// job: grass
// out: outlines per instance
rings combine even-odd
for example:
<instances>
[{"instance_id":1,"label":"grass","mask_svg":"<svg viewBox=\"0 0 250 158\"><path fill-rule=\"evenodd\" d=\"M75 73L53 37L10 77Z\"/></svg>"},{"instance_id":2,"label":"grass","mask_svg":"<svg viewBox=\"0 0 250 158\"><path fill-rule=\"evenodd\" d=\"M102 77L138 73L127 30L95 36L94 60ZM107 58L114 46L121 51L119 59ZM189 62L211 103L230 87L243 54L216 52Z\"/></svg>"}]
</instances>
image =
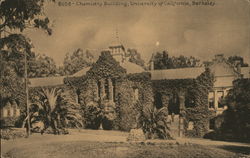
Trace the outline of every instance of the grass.
<instances>
[{"instance_id":1,"label":"grass","mask_svg":"<svg viewBox=\"0 0 250 158\"><path fill-rule=\"evenodd\" d=\"M85 158L126 158L124 157L133 158L233 158L240 157L240 155L233 152L224 150L219 148L207 147L200 145L162 145L153 144L149 145L141 144L134 144L114 142L110 143L98 142L75 141L71 142L61 142L46 144L29 144L21 146L14 148L7 152L4 156L9 157L16 158L14 157L23 158L43 158L47 157L74 158L82 157Z\"/></svg>"},{"instance_id":2,"label":"grass","mask_svg":"<svg viewBox=\"0 0 250 158\"><path fill-rule=\"evenodd\" d=\"M52 135L46 134L42 135L38 134L33 134L28 138L22 138L6 140L2 140L1 152L4 157L19 158L56 158L54 157L63 158L128 158L244 158L242 157L249 158L244 155L250 155L250 147L248 144L244 144L213 141L198 139L187 139L189 140L182 139L177 141L152 141L144 143L129 143L125 141L128 133L116 131L88 130L70 130L70 135Z\"/></svg>"}]
</instances>

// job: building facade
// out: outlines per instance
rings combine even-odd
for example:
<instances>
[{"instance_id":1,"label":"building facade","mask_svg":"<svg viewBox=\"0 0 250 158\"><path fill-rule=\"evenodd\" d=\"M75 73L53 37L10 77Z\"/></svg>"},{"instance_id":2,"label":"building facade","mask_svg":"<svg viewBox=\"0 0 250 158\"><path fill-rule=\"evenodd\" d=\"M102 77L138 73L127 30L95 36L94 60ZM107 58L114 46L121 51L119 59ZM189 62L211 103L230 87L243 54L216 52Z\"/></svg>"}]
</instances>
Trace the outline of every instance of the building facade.
<instances>
[{"instance_id":1,"label":"building facade","mask_svg":"<svg viewBox=\"0 0 250 158\"><path fill-rule=\"evenodd\" d=\"M110 46L108 50L103 52L97 61L90 67L86 67L72 75L68 76L30 79L30 87L53 86L58 86L71 85L75 93L76 101L81 104L100 102L105 105L105 111L112 111L119 103L117 98L122 96L124 100L131 100L131 105L141 98L142 102L148 98L154 98L155 101L144 102L142 103L147 104L150 102L154 102L155 106L160 106L155 104L161 104L168 107L170 115L172 113L179 115L186 105L187 101L185 94L187 90L183 91L179 90L178 93L169 95L166 88L166 90L157 90L157 82L162 82L161 88L165 86L162 81L169 80L188 80L193 81L200 77L206 70L208 68L214 77L214 85L208 94L208 110L213 111L218 115L222 113L228 107L222 103L223 99L233 86L233 81L240 78L250 78L250 67L241 67L233 65L227 62L223 55L216 55L211 63L203 67L184 68L160 70L154 70L152 65L154 61L152 56L151 63L151 68L148 72L136 64L129 62L126 58L126 50L122 44ZM141 75L145 73L149 75L150 82L155 83L148 86L140 87L137 85L143 85L143 82L137 80L135 76ZM126 89L132 94L127 96L123 94L123 90L130 86L130 90ZM147 96L143 96L146 89L153 92ZM187 129L193 129L194 123L190 121ZM184 122L182 117L179 121L179 132L182 127L180 124ZM68 81L79 80L75 86ZM158 98L162 102L157 102ZM180 131L179 136L183 135ZM177 100L172 103L171 100ZM109 66L113 64L113 68ZM130 79L134 77L134 81ZM122 82L121 78L125 79Z\"/></svg>"}]
</instances>

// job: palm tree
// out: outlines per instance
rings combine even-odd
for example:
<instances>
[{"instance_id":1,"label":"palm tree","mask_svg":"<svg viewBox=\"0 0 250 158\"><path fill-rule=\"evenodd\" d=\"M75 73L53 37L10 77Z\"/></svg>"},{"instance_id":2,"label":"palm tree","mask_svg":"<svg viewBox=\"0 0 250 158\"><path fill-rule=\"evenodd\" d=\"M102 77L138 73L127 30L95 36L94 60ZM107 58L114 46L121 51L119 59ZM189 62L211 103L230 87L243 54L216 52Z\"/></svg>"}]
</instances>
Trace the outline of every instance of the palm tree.
<instances>
[{"instance_id":1,"label":"palm tree","mask_svg":"<svg viewBox=\"0 0 250 158\"><path fill-rule=\"evenodd\" d=\"M66 91L62 91L61 89L55 88L41 88L39 92L38 90L38 95L36 98L34 103L32 103L34 111L36 111L38 114L36 118L44 123L45 127L44 127L43 131L50 127L54 130L54 134L59 134L59 129L66 127L69 123L73 121L78 127L82 125L82 121L81 116L79 112L79 108L80 106L75 102L73 100L70 96L70 94Z\"/></svg>"},{"instance_id":2,"label":"palm tree","mask_svg":"<svg viewBox=\"0 0 250 158\"><path fill-rule=\"evenodd\" d=\"M155 107L145 107L142 112L141 116L140 117L140 123L145 134L148 139L154 138L167 139L172 139L172 136L171 138L169 128L167 124L167 119L168 111L166 107L161 107L163 108L158 109Z\"/></svg>"}]
</instances>

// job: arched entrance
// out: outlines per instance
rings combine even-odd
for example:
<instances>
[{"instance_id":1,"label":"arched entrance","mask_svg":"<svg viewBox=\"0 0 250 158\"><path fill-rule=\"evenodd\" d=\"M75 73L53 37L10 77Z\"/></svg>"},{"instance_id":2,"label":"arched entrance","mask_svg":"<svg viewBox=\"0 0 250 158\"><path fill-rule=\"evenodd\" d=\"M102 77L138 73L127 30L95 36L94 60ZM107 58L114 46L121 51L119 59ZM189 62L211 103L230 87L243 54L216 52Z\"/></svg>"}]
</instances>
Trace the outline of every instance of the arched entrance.
<instances>
[{"instance_id":1,"label":"arched entrance","mask_svg":"<svg viewBox=\"0 0 250 158\"><path fill-rule=\"evenodd\" d=\"M170 93L166 92L156 92L154 97L155 101L154 101L156 108L167 107L168 109L168 125L169 125L172 136L177 137L181 137L183 136L184 126L184 118L183 114L185 107L185 91L181 90L178 91Z\"/></svg>"}]
</instances>

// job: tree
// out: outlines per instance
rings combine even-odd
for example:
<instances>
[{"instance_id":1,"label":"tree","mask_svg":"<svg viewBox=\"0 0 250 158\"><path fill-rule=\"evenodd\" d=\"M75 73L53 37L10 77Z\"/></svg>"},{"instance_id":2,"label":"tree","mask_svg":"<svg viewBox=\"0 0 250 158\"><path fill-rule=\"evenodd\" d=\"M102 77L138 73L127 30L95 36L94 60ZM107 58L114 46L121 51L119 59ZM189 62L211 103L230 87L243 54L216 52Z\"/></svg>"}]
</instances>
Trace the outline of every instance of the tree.
<instances>
[{"instance_id":1,"label":"tree","mask_svg":"<svg viewBox=\"0 0 250 158\"><path fill-rule=\"evenodd\" d=\"M141 60L141 56L139 52L135 49L128 49L127 52L128 53L127 56L128 57L130 62L134 63L144 68L145 66L145 62L142 58Z\"/></svg>"},{"instance_id":2,"label":"tree","mask_svg":"<svg viewBox=\"0 0 250 158\"><path fill-rule=\"evenodd\" d=\"M235 55L236 56L231 56L227 58L229 59L227 59L229 63L230 63L235 66L237 66L237 64L240 64L241 67L248 67L248 64L244 62L244 61L243 57Z\"/></svg>"},{"instance_id":3,"label":"tree","mask_svg":"<svg viewBox=\"0 0 250 158\"><path fill-rule=\"evenodd\" d=\"M27 55L27 59L29 60L33 58L34 54L31 50L32 45L31 44L29 39L20 34L12 34L7 37L1 38L0 43L0 61L1 59L0 66L1 66L0 71L0 81L1 79L0 86L1 87L0 96L1 100L14 100L19 104L17 105L24 105L25 103L24 96L25 98L24 87L24 80L22 79L24 76L24 53L28 54ZM24 108L25 107L21 106L21 109L23 113Z\"/></svg>"},{"instance_id":4,"label":"tree","mask_svg":"<svg viewBox=\"0 0 250 158\"><path fill-rule=\"evenodd\" d=\"M87 49L85 52L81 49L80 48L76 50L71 54L72 53L67 53L65 58L64 61L64 68L65 74L70 75L71 75L86 67L88 67L92 65L93 63L93 56Z\"/></svg>"},{"instance_id":5,"label":"tree","mask_svg":"<svg viewBox=\"0 0 250 158\"><path fill-rule=\"evenodd\" d=\"M36 54L35 58L32 58L32 59L28 61L29 66L28 71L28 76L32 78L33 77L45 77L54 76L58 74L60 70L56 65L54 60L51 58L45 55Z\"/></svg>"},{"instance_id":6,"label":"tree","mask_svg":"<svg viewBox=\"0 0 250 158\"><path fill-rule=\"evenodd\" d=\"M0 0L0 45L1 67L3 67L1 74L1 80L0 87L4 89L0 91L1 92L0 96L1 100L4 99L15 99L21 108L21 114L25 114L24 111L25 109L23 108L26 103L24 97L25 99L24 86L24 80L22 79L24 76L24 57L27 56L27 61L34 57L34 53L32 51L32 45L30 40L21 33L28 28L39 28L46 31L50 36L53 31L49 27L49 19L44 15L43 8L44 0Z\"/></svg>"},{"instance_id":7,"label":"tree","mask_svg":"<svg viewBox=\"0 0 250 158\"><path fill-rule=\"evenodd\" d=\"M32 105L33 109L32 111L40 113L36 116L39 118L35 119L35 120L43 122L45 126L43 130L44 131L49 128L49 127L53 129L54 133L55 134L56 134L60 133L60 129L71 126L81 127L83 126L82 117L80 113L80 106L75 102L71 96L68 91L63 91L62 89L52 88L41 88L41 89L37 91L37 96L33 97L33 101Z\"/></svg>"},{"instance_id":8,"label":"tree","mask_svg":"<svg viewBox=\"0 0 250 158\"><path fill-rule=\"evenodd\" d=\"M154 68L157 69L170 69L181 68L192 67L196 67L201 66L200 61L201 60L194 58L196 57L190 56L191 57L186 57L182 55L178 56L180 57L176 57L174 56L170 57L167 51L163 51L162 53L158 52L155 54L153 58L154 62Z\"/></svg>"},{"instance_id":9,"label":"tree","mask_svg":"<svg viewBox=\"0 0 250 158\"><path fill-rule=\"evenodd\" d=\"M145 134L147 139L153 139L157 138L164 139L172 139L171 135L170 134L170 130L168 126L167 121L168 111L166 107L161 107L163 108L158 109L154 107L145 107L143 110L142 114L140 116L139 120L143 130Z\"/></svg>"},{"instance_id":10,"label":"tree","mask_svg":"<svg viewBox=\"0 0 250 158\"><path fill-rule=\"evenodd\" d=\"M40 28L44 30L50 35L52 32L51 28L49 28L49 20L45 15L43 11L44 0L2 0L0 3L0 17L1 21L0 24L0 34L4 33L11 33L8 31L14 30L18 30L22 32L24 30L28 28Z\"/></svg>"},{"instance_id":11,"label":"tree","mask_svg":"<svg viewBox=\"0 0 250 158\"><path fill-rule=\"evenodd\" d=\"M250 128L250 79L239 79L234 81L233 85L233 89L230 90L225 100L226 101L226 105L228 105L228 109L223 113L224 121L222 124L221 129L222 135L225 136L231 135L233 139L238 139L246 141L250 141L250 132L249 134Z\"/></svg>"}]
</instances>

